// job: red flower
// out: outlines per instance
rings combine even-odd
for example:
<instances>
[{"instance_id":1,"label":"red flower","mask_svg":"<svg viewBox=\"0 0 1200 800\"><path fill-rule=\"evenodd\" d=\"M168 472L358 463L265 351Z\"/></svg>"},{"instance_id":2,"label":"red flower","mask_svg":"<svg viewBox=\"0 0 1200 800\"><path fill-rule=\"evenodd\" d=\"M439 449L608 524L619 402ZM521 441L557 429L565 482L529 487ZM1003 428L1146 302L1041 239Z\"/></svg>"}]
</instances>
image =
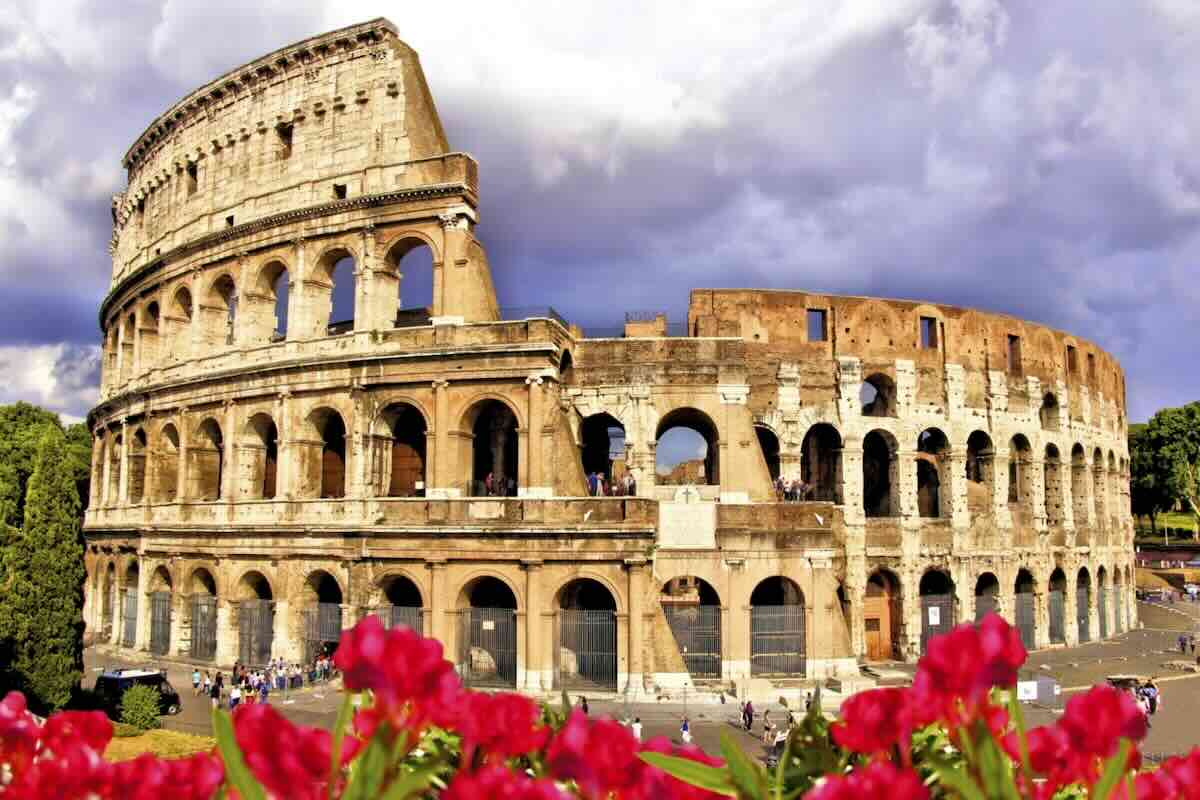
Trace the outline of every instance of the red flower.
<instances>
[{"instance_id":1,"label":"red flower","mask_svg":"<svg viewBox=\"0 0 1200 800\"><path fill-rule=\"evenodd\" d=\"M82 744L101 754L107 747L113 735L113 725L104 713L99 711L82 712L78 711L63 711L51 715L43 726L40 739L41 749L55 752L64 745Z\"/></svg>"},{"instance_id":2,"label":"red flower","mask_svg":"<svg viewBox=\"0 0 1200 800\"><path fill-rule=\"evenodd\" d=\"M0 764L6 764L14 775L19 775L31 764L37 749L39 736L39 727L35 719L27 710L25 698L20 692L13 691L8 693L0 704Z\"/></svg>"},{"instance_id":3,"label":"red flower","mask_svg":"<svg viewBox=\"0 0 1200 800\"><path fill-rule=\"evenodd\" d=\"M928 800L929 793L917 774L911 770L899 768L887 761L875 761L844 776L828 776L805 795L803 800L860 800L864 798L886 798L890 800Z\"/></svg>"},{"instance_id":4,"label":"red flower","mask_svg":"<svg viewBox=\"0 0 1200 800\"><path fill-rule=\"evenodd\" d=\"M112 797L127 800L155 800L166 797L176 800L210 800L224 779L224 770L220 759L209 753L200 753L187 758L164 760L149 754L144 754L133 760L115 764L112 786Z\"/></svg>"},{"instance_id":5,"label":"red flower","mask_svg":"<svg viewBox=\"0 0 1200 800\"><path fill-rule=\"evenodd\" d=\"M331 736L328 731L294 725L270 705L258 703L236 707L233 716L236 740L248 767L269 793L278 798L309 798L317 800L325 795L331 756Z\"/></svg>"},{"instance_id":6,"label":"red flower","mask_svg":"<svg viewBox=\"0 0 1200 800\"><path fill-rule=\"evenodd\" d=\"M486 753L503 759L540 750L544 747L550 736L550 729L540 724L541 710L537 703L526 697L511 693L500 693L493 695L477 692L462 692L456 705L459 714L451 727L463 737L465 747L479 747Z\"/></svg>"},{"instance_id":7,"label":"red flower","mask_svg":"<svg viewBox=\"0 0 1200 800\"><path fill-rule=\"evenodd\" d=\"M1128 739L1135 744L1145 737L1147 730L1146 717L1129 694L1107 685L1098 685L1085 693L1072 697L1068 702L1063 716L1058 723L1068 738L1072 752L1079 755L1106 759L1117 753L1120 738Z\"/></svg>"},{"instance_id":8,"label":"red flower","mask_svg":"<svg viewBox=\"0 0 1200 800\"><path fill-rule=\"evenodd\" d=\"M1200 796L1200 749L1196 749L1184 757L1173 757L1162 763L1158 769L1138 775L1134 784L1136 800L1197 800ZM1125 791L1125 786L1119 786L1116 796L1120 800L1132 800Z\"/></svg>"},{"instance_id":9,"label":"red flower","mask_svg":"<svg viewBox=\"0 0 1200 800\"><path fill-rule=\"evenodd\" d=\"M566 795L550 780L533 780L525 775L515 773L501 765L486 766L475 772L459 772L440 796L444 800L480 800L484 798L491 800L566 800Z\"/></svg>"},{"instance_id":10,"label":"red flower","mask_svg":"<svg viewBox=\"0 0 1200 800\"><path fill-rule=\"evenodd\" d=\"M871 754L887 751L896 745L908 746L914 725L910 709L910 694L907 689L895 688L885 688L860 692L844 702L841 709L841 720L832 726L831 731L834 741L840 746L858 753Z\"/></svg>"},{"instance_id":11,"label":"red flower","mask_svg":"<svg viewBox=\"0 0 1200 800\"><path fill-rule=\"evenodd\" d=\"M929 642L926 655L921 658L913 686L917 706L926 710L936 719L942 719L952 726L968 724L978 717L992 687L1008 688L1015 685L1019 668L1027 656L1018 631L998 615L991 613L978 625L969 623L957 626L950 633L936 637Z\"/></svg>"}]
</instances>

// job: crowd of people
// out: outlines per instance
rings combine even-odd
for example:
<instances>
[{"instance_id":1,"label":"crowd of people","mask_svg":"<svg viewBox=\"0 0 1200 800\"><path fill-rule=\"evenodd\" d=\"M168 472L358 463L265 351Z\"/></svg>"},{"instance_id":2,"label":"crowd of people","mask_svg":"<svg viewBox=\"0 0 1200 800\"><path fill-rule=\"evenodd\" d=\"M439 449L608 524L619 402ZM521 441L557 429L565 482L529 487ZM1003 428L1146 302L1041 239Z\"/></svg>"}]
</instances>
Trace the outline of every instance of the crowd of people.
<instances>
[{"instance_id":1,"label":"crowd of people","mask_svg":"<svg viewBox=\"0 0 1200 800\"><path fill-rule=\"evenodd\" d=\"M209 698L213 707L227 706L230 710L241 704L258 702L269 703L271 692L284 692L325 681L332 677L334 670L331 657L322 654L304 668L299 663L287 663L281 658L274 659L267 666L257 669L250 669L237 662L234 666L227 684L225 674L220 671L194 669L191 677L195 696Z\"/></svg>"},{"instance_id":2,"label":"crowd of people","mask_svg":"<svg viewBox=\"0 0 1200 800\"><path fill-rule=\"evenodd\" d=\"M774 486L777 502L799 502L811 499L813 486L798 478L787 478L781 475L775 480Z\"/></svg>"},{"instance_id":3,"label":"crowd of people","mask_svg":"<svg viewBox=\"0 0 1200 800\"><path fill-rule=\"evenodd\" d=\"M637 491L635 478L629 473L625 473L621 478L615 480L608 479L604 473L592 472L587 476L589 496L636 496Z\"/></svg>"}]
</instances>

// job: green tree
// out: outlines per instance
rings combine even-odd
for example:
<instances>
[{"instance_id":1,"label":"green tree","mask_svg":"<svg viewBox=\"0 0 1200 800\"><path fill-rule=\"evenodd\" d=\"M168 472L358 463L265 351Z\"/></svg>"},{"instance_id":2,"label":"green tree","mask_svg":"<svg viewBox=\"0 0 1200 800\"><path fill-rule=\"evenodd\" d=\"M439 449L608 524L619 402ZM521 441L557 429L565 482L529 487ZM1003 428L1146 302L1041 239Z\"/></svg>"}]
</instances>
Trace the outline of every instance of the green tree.
<instances>
[{"instance_id":1,"label":"green tree","mask_svg":"<svg viewBox=\"0 0 1200 800\"><path fill-rule=\"evenodd\" d=\"M1159 410L1146 425L1146 433L1153 462L1152 473L1156 488L1171 502L1182 501L1200 521L1200 402L1194 402L1178 408L1167 408Z\"/></svg>"},{"instance_id":2,"label":"green tree","mask_svg":"<svg viewBox=\"0 0 1200 800\"><path fill-rule=\"evenodd\" d=\"M1152 532L1156 532L1156 513L1169 509L1172 503L1172 499L1167 491L1161 486L1155 468L1157 459L1147 423L1130 424L1128 435L1130 458L1130 472L1131 510L1135 517L1149 517Z\"/></svg>"},{"instance_id":3,"label":"green tree","mask_svg":"<svg viewBox=\"0 0 1200 800\"><path fill-rule=\"evenodd\" d=\"M0 606L1 628L11 647L8 680L26 693L32 706L48 711L65 706L82 676L82 617L84 570L80 517L80 501L69 464L65 436L59 425L44 426L35 454L27 488L23 528L10 537L4 551L4 602Z\"/></svg>"},{"instance_id":4,"label":"green tree","mask_svg":"<svg viewBox=\"0 0 1200 800\"><path fill-rule=\"evenodd\" d=\"M91 433L85 425L77 423L66 427L65 432L68 460L79 495L82 507L87 508L91 475L91 459L93 442Z\"/></svg>"},{"instance_id":5,"label":"green tree","mask_svg":"<svg viewBox=\"0 0 1200 800\"><path fill-rule=\"evenodd\" d=\"M41 434L45 428L52 427L61 431L62 427L57 414L25 402L20 402L10 405L0 406L0 461L13 466L17 476L18 494L17 519L24 518L24 499L27 493L27 483L33 471L35 456Z\"/></svg>"}]
</instances>

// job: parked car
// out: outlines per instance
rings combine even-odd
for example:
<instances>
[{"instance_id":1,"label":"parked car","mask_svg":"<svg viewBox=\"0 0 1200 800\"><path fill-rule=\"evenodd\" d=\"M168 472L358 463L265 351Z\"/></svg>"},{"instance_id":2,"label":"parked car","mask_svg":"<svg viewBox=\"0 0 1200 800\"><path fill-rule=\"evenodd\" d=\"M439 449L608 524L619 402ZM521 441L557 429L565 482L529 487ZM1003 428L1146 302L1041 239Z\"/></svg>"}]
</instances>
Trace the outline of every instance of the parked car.
<instances>
[{"instance_id":1,"label":"parked car","mask_svg":"<svg viewBox=\"0 0 1200 800\"><path fill-rule=\"evenodd\" d=\"M182 706L180 695L168 681L165 672L146 669L122 669L105 671L97 679L94 690L102 708L110 717L119 718L121 699L125 691L135 685L146 685L159 690L159 705L160 713L170 715L178 714Z\"/></svg>"}]
</instances>

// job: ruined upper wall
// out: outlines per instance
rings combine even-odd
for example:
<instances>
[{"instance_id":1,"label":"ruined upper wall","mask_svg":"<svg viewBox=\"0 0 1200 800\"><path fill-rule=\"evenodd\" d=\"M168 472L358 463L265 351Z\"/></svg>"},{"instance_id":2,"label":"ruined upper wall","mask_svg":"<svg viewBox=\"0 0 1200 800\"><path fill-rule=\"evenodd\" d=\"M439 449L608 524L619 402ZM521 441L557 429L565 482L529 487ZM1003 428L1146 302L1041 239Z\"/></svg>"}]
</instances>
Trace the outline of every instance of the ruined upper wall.
<instances>
[{"instance_id":1,"label":"ruined upper wall","mask_svg":"<svg viewBox=\"0 0 1200 800\"><path fill-rule=\"evenodd\" d=\"M1061 382L1075 398L1086 387L1093 399L1100 394L1114 404L1123 420L1125 412L1124 374L1116 360L1093 343L1050 328L1010 316L945 305L889 299L841 296L794 291L699 289L690 294L689 329L693 336L740 336L747 344L747 357L752 361L832 360L841 357L859 358L865 376L900 359L913 361L919 385L922 371L930 373L926 383L940 391L945 364L963 366L968 406L983 406L990 374L1007 375L1012 391L1021 394L1029 378L1037 378L1042 388L1050 390ZM826 311L826 340L809 341L806 316L809 309ZM922 346L922 317L934 320L937 335L933 347ZM1019 337L1020 363L1014 369L1009 363L1009 336ZM1073 348L1074 369L1068 367L1068 348Z\"/></svg>"},{"instance_id":2,"label":"ruined upper wall","mask_svg":"<svg viewBox=\"0 0 1200 800\"><path fill-rule=\"evenodd\" d=\"M235 69L186 96L148 126L124 157L129 189L113 198L113 283L178 246L198 237L278 213L409 185L414 162L446 155L449 148L415 51L399 40L391 22L379 19L298 42Z\"/></svg>"}]
</instances>

